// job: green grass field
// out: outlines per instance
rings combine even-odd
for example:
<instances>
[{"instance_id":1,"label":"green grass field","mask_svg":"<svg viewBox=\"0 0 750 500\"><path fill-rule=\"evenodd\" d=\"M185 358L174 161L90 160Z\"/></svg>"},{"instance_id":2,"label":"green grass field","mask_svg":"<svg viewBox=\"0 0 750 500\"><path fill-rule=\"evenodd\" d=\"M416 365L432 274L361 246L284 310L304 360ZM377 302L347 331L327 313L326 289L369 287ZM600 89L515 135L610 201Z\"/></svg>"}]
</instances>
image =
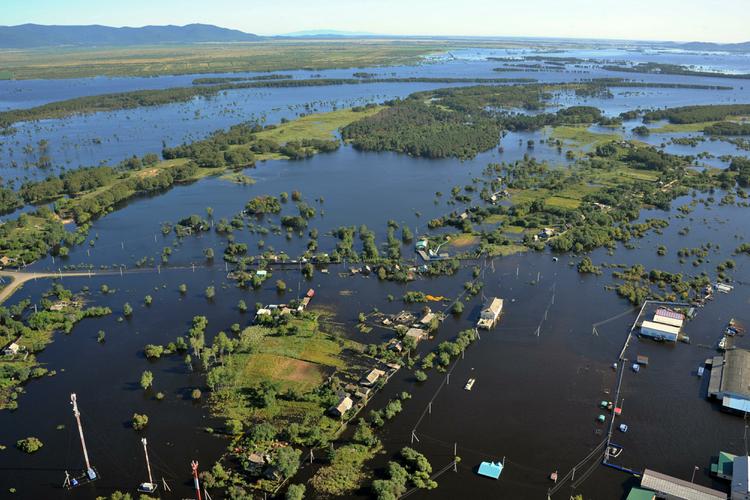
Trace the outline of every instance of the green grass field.
<instances>
[{"instance_id":1,"label":"green grass field","mask_svg":"<svg viewBox=\"0 0 750 500\"><path fill-rule=\"evenodd\" d=\"M372 115L380 111L383 107L374 107L357 112L346 109L323 113L308 115L279 125L273 129L265 130L257 134L257 139L269 139L281 144L291 141L306 139L318 139L327 140L331 139L339 129L355 121Z\"/></svg>"},{"instance_id":2,"label":"green grass field","mask_svg":"<svg viewBox=\"0 0 750 500\"><path fill-rule=\"evenodd\" d=\"M225 73L256 71L260 72L293 69L322 69L393 65L415 63L424 55L448 49L445 41L368 40L266 41L241 43L85 48L44 49L0 51L0 65L6 78L21 79L53 79L101 76L149 76L177 74Z\"/></svg>"},{"instance_id":3,"label":"green grass field","mask_svg":"<svg viewBox=\"0 0 750 500\"><path fill-rule=\"evenodd\" d=\"M614 133L602 133L592 132L588 130L588 126L584 125L580 126L558 126L553 128L550 133L552 138L561 140L567 145L583 149L586 148L592 148L597 146L614 140L618 140L622 138L620 134Z\"/></svg>"}]
</instances>

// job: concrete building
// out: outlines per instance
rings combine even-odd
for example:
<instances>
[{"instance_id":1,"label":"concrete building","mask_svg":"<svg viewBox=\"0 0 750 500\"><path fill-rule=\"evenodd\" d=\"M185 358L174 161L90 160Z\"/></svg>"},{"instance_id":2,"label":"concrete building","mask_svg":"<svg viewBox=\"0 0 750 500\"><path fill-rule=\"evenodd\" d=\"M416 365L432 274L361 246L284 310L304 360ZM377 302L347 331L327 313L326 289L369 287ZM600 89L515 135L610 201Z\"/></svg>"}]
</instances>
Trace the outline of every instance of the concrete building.
<instances>
[{"instance_id":1,"label":"concrete building","mask_svg":"<svg viewBox=\"0 0 750 500\"><path fill-rule=\"evenodd\" d=\"M678 338L680 332L680 328L673 326L650 321L643 321L640 330L641 335L659 340L663 340L675 342Z\"/></svg>"},{"instance_id":2,"label":"concrete building","mask_svg":"<svg viewBox=\"0 0 750 500\"><path fill-rule=\"evenodd\" d=\"M726 500L727 496L725 493L696 484L647 469L642 473L641 488L653 491L657 493L656 497L661 498L687 500Z\"/></svg>"},{"instance_id":3,"label":"concrete building","mask_svg":"<svg viewBox=\"0 0 750 500\"><path fill-rule=\"evenodd\" d=\"M742 413L750 411L750 351L745 349L736 349L725 352L723 356L715 356L712 363L708 392L708 397L721 400L723 409Z\"/></svg>"}]
</instances>

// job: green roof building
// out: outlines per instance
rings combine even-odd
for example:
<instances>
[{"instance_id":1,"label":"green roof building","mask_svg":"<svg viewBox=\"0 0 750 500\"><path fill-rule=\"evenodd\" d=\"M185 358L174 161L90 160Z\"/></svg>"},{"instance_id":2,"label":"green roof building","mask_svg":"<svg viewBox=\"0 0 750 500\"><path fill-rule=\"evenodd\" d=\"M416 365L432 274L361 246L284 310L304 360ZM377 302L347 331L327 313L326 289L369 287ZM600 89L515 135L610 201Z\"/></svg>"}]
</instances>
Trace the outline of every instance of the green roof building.
<instances>
[{"instance_id":1,"label":"green roof building","mask_svg":"<svg viewBox=\"0 0 750 500\"><path fill-rule=\"evenodd\" d=\"M717 461L711 464L711 473L722 479L731 480L733 473L733 463L736 457L737 456L723 451L719 453Z\"/></svg>"},{"instance_id":2,"label":"green roof building","mask_svg":"<svg viewBox=\"0 0 750 500\"><path fill-rule=\"evenodd\" d=\"M655 500L656 496L655 492L637 487L633 487L630 491L626 499L627 500Z\"/></svg>"}]
</instances>

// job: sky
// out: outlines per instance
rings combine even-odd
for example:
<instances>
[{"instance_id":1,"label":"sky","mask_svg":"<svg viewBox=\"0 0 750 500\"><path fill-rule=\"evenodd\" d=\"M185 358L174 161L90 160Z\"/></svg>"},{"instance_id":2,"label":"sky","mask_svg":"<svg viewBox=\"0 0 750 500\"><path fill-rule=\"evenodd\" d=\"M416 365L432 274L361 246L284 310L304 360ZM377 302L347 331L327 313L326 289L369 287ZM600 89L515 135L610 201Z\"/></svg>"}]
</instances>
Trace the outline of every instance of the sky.
<instances>
[{"instance_id":1,"label":"sky","mask_svg":"<svg viewBox=\"0 0 750 500\"><path fill-rule=\"evenodd\" d=\"M0 25L13 25L26 23L49 24L102 24L112 26L141 26L149 24L170 24L207 23L263 35L274 35L306 30L339 30L394 35L473 36L518 36L688 41L738 42L750 41L750 0L207 0L128 0L115 2L106 0L0 0Z\"/></svg>"}]
</instances>

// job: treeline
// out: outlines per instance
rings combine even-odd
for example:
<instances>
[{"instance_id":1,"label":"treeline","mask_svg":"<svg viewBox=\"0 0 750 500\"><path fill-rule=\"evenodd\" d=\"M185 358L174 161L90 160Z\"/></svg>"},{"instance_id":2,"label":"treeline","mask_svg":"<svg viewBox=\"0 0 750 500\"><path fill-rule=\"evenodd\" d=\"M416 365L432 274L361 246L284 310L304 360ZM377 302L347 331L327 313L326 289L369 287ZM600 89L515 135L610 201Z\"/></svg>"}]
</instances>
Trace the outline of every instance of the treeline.
<instances>
[{"instance_id":1,"label":"treeline","mask_svg":"<svg viewBox=\"0 0 750 500\"><path fill-rule=\"evenodd\" d=\"M43 207L36 212L29 214L22 214L16 219L7 221L0 226L0 255L6 256L16 261L15 264L30 263L48 254L52 249L56 248L65 236L66 232L62 224L49 208Z\"/></svg>"},{"instance_id":2,"label":"treeline","mask_svg":"<svg viewBox=\"0 0 750 500\"><path fill-rule=\"evenodd\" d=\"M133 175L114 183L102 191L76 199L65 198L57 202L55 210L63 216L70 216L79 224L100 217L106 213L113 210L116 205L138 194L154 192L166 189L178 182L188 180L194 177L198 170L198 166L193 162L160 169L154 175L146 176Z\"/></svg>"},{"instance_id":3,"label":"treeline","mask_svg":"<svg viewBox=\"0 0 750 500\"><path fill-rule=\"evenodd\" d=\"M646 123L665 119L674 124L686 124L725 120L728 116L739 116L750 115L750 104L730 104L726 105L700 105L670 108L659 110L653 110L645 113L643 119Z\"/></svg>"},{"instance_id":4,"label":"treeline","mask_svg":"<svg viewBox=\"0 0 750 500\"><path fill-rule=\"evenodd\" d=\"M750 79L750 74L742 74L724 73L694 70L682 65L664 63L648 62L643 62L631 66L619 65L603 65L602 69L609 71L636 73L676 75L708 77L739 79Z\"/></svg>"},{"instance_id":5,"label":"treeline","mask_svg":"<svg viewBox=\"0 0 750 500\"><path fill-rule=\"evenodd\" d=\"M358 149L373 151L393 151L430 158L442 158L447 157L470 158L497 145L502 130L535 130L545 126L553 126L566 124L609 123L613 120L603 116L598 108L587 106L575 106L559 110L555 113L524 114L507 111L511 108L541 109L549 96L549 86L529 85L527 86L499 87L480 86L444 89L413 94L406 99L389 102L387 107L378 113L355 122L342 128L342 138L351 143Z\"/></svg>"},{"instance_id":6,"label":"treeline","mask_svg":"<svg viewBox=\"0 0 750 500\"><path fill-rule=\"evenodd\" d=\"M524 83L534 82L534 79L458 78L413 78L359 79L355 78L245 81L233 83L229 82L206 86L182 87L152 90L144 90L88 96L54 102L27 109L18 109L0 112L0 129L12 132L10 128L14 123L45 119L58 119L80 114L113 111L189 101L196 97L212 97L223 91L273 87L300 87L346 85L369 83Z\"/></svg>"},{"instance_id":7,"label":"treeline","mask_svg":"<svg viewBox=\"0 0 750 500\"><path fill-rule=\"evenodd\" d=\"M244 123L230 127L228 130L221 130L213 133L206 139L173 147L165 147L162 151L162 155L165 160L183 158L188 158L194 160L198 166L206 168L220 168L224 167L243 168L254 166L255 162L255 154L279 153L291 159L301 159L310 157L317 153L336 151L340 146L340 142L336 140L314 139L303 139L291 141L281 145L271 139L257 139L255 134L266 129L274 129L274 124L265 127L252 123Z\"/></svg>"},{"instance_id":8,"label":"treeline","mask_svg":"<svg viewBox=\"0 0 750 500\"><path fill-rule=\"evenodd\" d=\"M704 133L709 135L728 136L739 136L750 135L750 123L724 122L721 122L708 126L704 129Z\"/></svg>"},{"instance_id":9,"label":"treeline","mask_svg":"<svg viewBox=\"0 0 750 500\"><path fill-rule=\"evenodd\" d=\"M737 173L736 179L738 184L744 187L750 187L750 159L742 157L734 157L730 164L729 170Z\"/></svg>"},{"instance_id":10,"label":"treeline","mask_svg":"<svg viewBox=\"0 0 750 500\"><path fill-rule=\"evenodd\" d=\"M226 83L248 81L262 81L277 80L292 79L294 75L286 74L270 74L266 75L261 75L249 77L209 77L197 78L192 81L192 85L206 85L222 83Z\"/></svg>"},{"instance_id":11,"label":"treeline","mask_svg":"<svg viewBox=\"0 0 750 500\"><path fill-rule=\"evenodd\" d=\"M385 109L377 114L352 123L342 129L342 138L352 143L356 149L375 151L393 151L430 158L456 157L463 158L470 158L483 151L490 149L498 143L501 129L498 121L489 116L477 116L471 117L464 113L444 110L415 99L408 99Z\"/></svg>"}]
</instances>

